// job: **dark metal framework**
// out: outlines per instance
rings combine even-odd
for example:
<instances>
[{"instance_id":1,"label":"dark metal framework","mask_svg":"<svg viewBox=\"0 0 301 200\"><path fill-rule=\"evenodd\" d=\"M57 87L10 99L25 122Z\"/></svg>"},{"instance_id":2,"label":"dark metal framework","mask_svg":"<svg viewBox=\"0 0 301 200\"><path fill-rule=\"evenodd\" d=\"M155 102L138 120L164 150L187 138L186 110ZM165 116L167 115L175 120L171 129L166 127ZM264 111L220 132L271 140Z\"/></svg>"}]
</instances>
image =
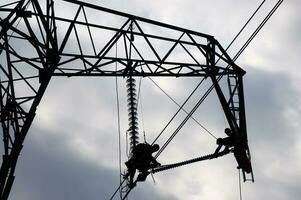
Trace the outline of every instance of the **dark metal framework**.
<instances>
[{"instance_id":1,"label":"dark metal framework","mask_svg":"<svg viewBox=\"0 0 301 200\"><path fill-rule=\"evenodd\" d=\"M204 77L211 81L220 101L230 128L237 135L243 137L247 145L247 135L243 88L243 76L246 72L235 64L228 54L213 36L162 23L75 0L66 0L62 2L76 8L76 12L67 17L55 15L54 0L39 1L35 0L20 0L0 6L0 92L1 96L0 107L0 117L2 129L4 153L0 173L0 199L7 200L14 180L14 173L18 157L21 151L24 140L34 119L36 110L50 81L52 76L119 76L123 77L136 76L144 77L149 76L176 77ZM221 86L219 80L224 77L228 79L228 87ZM118 43L118 56L115 52L115 47ZM118 68L114 67L118 62ZM249 156L248 147L246 150Z\"/></svg>"}]
</instances>

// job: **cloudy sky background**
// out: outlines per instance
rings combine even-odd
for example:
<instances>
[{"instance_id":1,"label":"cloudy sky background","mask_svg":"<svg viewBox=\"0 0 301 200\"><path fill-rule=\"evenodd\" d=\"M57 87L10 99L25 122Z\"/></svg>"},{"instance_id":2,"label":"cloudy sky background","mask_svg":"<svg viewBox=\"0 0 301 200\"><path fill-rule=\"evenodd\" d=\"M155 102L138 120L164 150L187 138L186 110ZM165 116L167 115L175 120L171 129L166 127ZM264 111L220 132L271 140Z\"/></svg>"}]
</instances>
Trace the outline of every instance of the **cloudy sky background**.
<instances>
[{"instance_id":1,"label":"cloudy sky background","mask_svg":"<svg viewBox=\"0 0 301 200\"><path fill-rule=\"evenodd\" d=\"M26 139L16 172L16 178L11 195L11 200L70 199L108 199L119 183L117 118L115 86L115 78L66 78L54 77L38 109L36 118ZM301 2L297 0L286 0L238 60L237 64L247 71L245 78L245 93L248 133L255 177L255 183L246 183L242 185L243 199L283 199L294 200L301 196L300 188L301 170L301 137L299 133L300 115L301 78L298 59L301 52L300 28L301 20L299 13ZM163 0L93 1L88 2L111 8L213 35L222 45L226 47L260 3L261 0L252 1L230 0L211 1L207 0ZM239 199L238 182L238 174L235 161L232 155L216 160L199 163L154 175L155 185L149 176L146 183L141 184L130 194L130 199L157 199L162 200L177 199L181 200L218 199L224 200ZM211 153L214 149L215 141L192 121L189 121L173 142L159 158L162 164ZM142 94L144 125L147 140L151 141L178 108L166 96L147 79L142 79ZM222 131L226 125L214 92L194 116L218 137L223 137ZM156 79L160 85L179 102L183 101L196 84L197 80L187 79ZM259 14L233 47L228 51L232 57L276 2L268 0ZM123 79L118 79L121 101L121 117L123 140L123 149L127 119ZM186 115L182 115L177 119L178 123ZM186 109L192 106L197 96ZM169 129L172 131L176 123Z\"/></svg>"}]
</instances>

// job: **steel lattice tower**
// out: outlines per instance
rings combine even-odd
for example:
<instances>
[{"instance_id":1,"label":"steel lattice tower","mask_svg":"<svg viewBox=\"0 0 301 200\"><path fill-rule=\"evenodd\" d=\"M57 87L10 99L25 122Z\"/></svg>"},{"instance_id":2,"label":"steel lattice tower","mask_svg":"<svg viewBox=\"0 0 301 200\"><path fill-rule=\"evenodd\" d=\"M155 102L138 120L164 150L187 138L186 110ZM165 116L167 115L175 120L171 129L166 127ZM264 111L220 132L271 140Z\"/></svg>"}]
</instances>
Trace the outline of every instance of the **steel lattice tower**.
<instances>
[{"instance_id":1,"label":"steel lattice tower","mask_svg":"<svg viewBox=\"0 0 301 200\"><path fill-rule=\"evenodd\" d=\"M220 44L213 36L147 19L109 9L79 1L65 0L64 2L76 7L76 11L72 17L57 16L55 12L54 0L46 0L42 2L37 0L22 0L0 7L0 92L1 96L0 107L0 117L1 121L4 153L0 173L0 199L7 200L15 178L14 173L19 155L22 149L23 143L34 119L37 108L50 81L53 76L62 76L71 77L76 76L145 77L149 76L164 77L197 77L204 78L212 83L212 87L216 92L230 128L238 136L243 137L245 143L248 144L247 137L243 85L243 78L245 71L236 65ZM106 16L118 18L120 23L114 24L104 24L96 22L98 13L101 17ZM222 87L220 82L221 78L225 78L229 81L227 87ZM119 43L118 56L114 56L114 46ZM181 53L180 58L174 55ZM70 45L77 48L71 50ZM245 149L249 156L249 148ZM116 61L119 67L115 69ZM105 38L100 33L106 34ZM89 13L93 10L93 16ZM164 47L165 51L160 50Z\"/></svg>"}]
</instances>

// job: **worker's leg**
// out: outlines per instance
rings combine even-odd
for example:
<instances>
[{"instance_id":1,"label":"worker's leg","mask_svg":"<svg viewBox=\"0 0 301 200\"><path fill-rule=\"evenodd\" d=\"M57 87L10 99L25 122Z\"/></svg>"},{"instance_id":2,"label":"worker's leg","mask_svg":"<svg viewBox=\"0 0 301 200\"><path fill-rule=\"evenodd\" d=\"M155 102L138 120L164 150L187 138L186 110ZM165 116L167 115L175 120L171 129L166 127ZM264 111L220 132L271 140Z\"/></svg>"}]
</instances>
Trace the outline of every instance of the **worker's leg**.
<instances>
[{"instance_id":1,"label":"worker's leg","mask_svg":"<svg viewBox=\"0 0 301 200\"><path fill-rule=\"evenodd\" d=\"M136 170L134 169L128 169L129 177L129 188L132 188L136 186L136 184L134 182L134 178Z\"/></svg>"},{"instance_id":2,"label":"worker's leg","mask_svg":"<svg viewBox=\"0 0 301 200\"><path fill-rule=\"evenodd\" d=\"M148 169L144 169L140 170L140 172L137 177L137 181L141 182L145 181L149 173L147 170Z\"/></svg>"},{"instance_id":3,"label":"worker's leg","mask_svg":"<svg viewBox=\"0 0 301 200\"><path fill-rule=\"evenodd\" d=\"M240 168L246 172L247 173L251 173L252 169L251 168L251 164L249 159L246 153L246 150L245 149L236 147L234 150L234 155L237 161L239 168Z\"/></svg>"}]
</instances>

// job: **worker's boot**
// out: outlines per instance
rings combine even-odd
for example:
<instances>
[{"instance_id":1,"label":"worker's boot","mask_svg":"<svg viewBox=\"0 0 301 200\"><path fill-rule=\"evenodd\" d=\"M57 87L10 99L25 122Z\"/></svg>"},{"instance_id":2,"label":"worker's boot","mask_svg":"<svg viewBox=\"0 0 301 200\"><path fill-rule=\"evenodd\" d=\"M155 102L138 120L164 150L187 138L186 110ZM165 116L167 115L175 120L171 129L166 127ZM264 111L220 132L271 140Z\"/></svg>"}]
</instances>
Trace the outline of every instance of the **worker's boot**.
<instances>
[{"instance_id":1,"label":"worker's boot","mask_svg":"<svg viewBox=\"0 0 301 200\"><path fill-rule=\"evenodd\" d=\"M132 181L131 181L128 186L130 189L134 188L136 185L136 183Z\"/></svg>"},{"instance_id":2,"label":"worker's boot","mask_svg":"<svg viewBox=\"0 0 301 200\"><path fill-rule=\"evenodd\" d=\"M143 172L139 173L137 177L137 181L141 182L145 181L148 174L149 173L141 173Z\"/></svg>"}]
</instances>

